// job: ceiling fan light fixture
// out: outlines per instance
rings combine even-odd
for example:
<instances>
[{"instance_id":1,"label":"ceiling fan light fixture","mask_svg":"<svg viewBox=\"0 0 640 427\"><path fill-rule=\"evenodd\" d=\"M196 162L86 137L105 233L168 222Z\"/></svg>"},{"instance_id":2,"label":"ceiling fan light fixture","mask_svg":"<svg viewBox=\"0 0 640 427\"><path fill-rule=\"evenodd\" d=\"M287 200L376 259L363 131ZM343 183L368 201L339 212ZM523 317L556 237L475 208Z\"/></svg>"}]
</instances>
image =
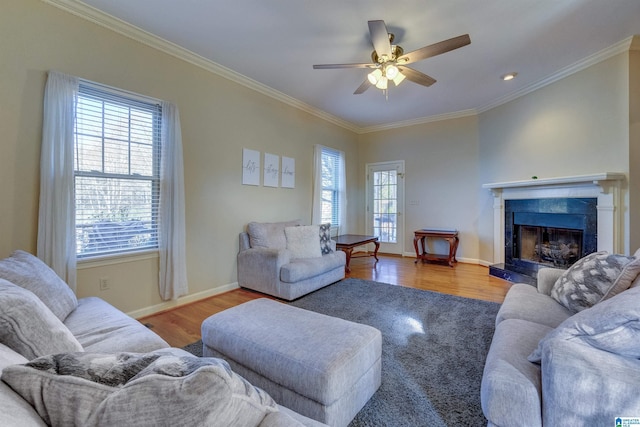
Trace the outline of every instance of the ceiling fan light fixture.
<instances>
[{"instance_id":1,"label":"ceiling fan light fixture","mask_svg":"<svg viewBox=\"0 0 640 427\"><path fill-rule=\"evenodd\" d=\"M324 69L363 68L371 70L367 77L355 91L353 95L360 95L372 85L375 86L388 96L389 79L397 86L406 78L410 81L426 87L433 85L437 80L413 68L405 67L406 65L445 53L471 44L470 36L466 34L419 48L406 54L401 46L393 44L394 35L388 32L386 25L383 20L370 20L368 23L370 39L374 49L371 53L371 63L327 64L313 65L313 69Z\"/></svg>"},{"instance_id":2,"label":"ceiling fan light fixture","mask_svg":"<svg viewBox=\"0 0 640 427\"><path fill-rule=\"evenodd\" d=\"M377 69L376 69L372 72L368 74L368 78L369 82L373 85L376 85L379 81L382 76L383 76L382 72L379 68Z\"/></svg>"},{"instance_id":3,"label":"ceiling fan light fixture","mask_svg":"<svg viewBox=\"0 0 640 427\"><path fill-rule=\"evenodd\" d=\"M396 77L399 73L397 66L391 63L386 66L385 70L385 74L388 79L392 80L396 78Z\"/></svg>"},{"instance_id":4,"label":"ceiling fan light fixture","mask_svg":"<svg viewBox=\"0 0 640 427\"><path fill-rule=\"evenodd\" d=\"M405 77L402 73L398 71L398 72L395 78L393 78L393 81L397 87L405 78Z\"/></svg>"}]
</instances>

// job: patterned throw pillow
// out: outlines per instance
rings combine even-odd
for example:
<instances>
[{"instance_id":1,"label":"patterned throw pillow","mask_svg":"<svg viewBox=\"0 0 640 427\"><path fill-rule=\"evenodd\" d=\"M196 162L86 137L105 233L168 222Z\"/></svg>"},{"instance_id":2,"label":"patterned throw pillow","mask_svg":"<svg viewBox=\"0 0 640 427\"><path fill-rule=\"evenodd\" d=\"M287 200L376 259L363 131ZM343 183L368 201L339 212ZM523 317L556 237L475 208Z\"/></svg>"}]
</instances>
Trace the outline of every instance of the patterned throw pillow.
<instances>
[{"instance_id":1,"label":"patterned throw pillow","mask_svg":"<svg viewBox=\"0 0 640 427\"><path fill-rule=\"evenodd\" d=\"M640 272L640 259L621 255L611 254L601 251L586 256L575 263L559 278L553 286L550 295L562 305L574 313L584 310L629 288L631 284Z\"/></svg>"},{"instance_id":2,"label":"patterned throw pillow","mask_svg":"<svg viewBox=\"0 0 640 427\"><path fill-rule=\"evenodd\" d=\"M267 413L278 411L277 405L267 393L253 386L231 370L227 362L221 359L196 357L175 349L164 349L145 354L133 353L105 354L95 353L70 353L45 356L23 365L12 365L2 370L2 380L32 405L49 425L159 426L258 425Z\"/></svg>"},{"instance_id":3,"label":"patterned throw pillow","mask_svg":"<svg viewBox=\"0 0 640 427\"><path fill-rule=\"evenodd\" d=\"M320 224L319 237L320 235L320 244L322 256L333 252L331 245L331 240L330 231L331 223L327 223L325 224Z\"/></svg>"}]
</instances>

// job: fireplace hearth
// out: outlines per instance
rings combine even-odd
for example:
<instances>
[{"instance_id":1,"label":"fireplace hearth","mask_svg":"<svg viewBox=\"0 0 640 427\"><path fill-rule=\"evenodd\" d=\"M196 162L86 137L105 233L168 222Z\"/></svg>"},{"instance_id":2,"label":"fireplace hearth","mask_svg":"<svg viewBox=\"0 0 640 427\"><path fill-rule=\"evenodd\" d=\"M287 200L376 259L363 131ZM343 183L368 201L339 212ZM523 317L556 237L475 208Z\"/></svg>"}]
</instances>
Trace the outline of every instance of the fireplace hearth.
<instances>
[{"instance_id":1,"label":"fireplace hearth","mask_svg":"<svg viewBox=\"0 0 640 427\"><path fill-rule=\"evenodd\" d=\"M507 280L535 284L538 270L543 267L568 268L580 258L597 250L597 198L548 198L538 199L505 200L505 224L504 263L490 266L490 274Z\"/></svg>"}]
</instances>

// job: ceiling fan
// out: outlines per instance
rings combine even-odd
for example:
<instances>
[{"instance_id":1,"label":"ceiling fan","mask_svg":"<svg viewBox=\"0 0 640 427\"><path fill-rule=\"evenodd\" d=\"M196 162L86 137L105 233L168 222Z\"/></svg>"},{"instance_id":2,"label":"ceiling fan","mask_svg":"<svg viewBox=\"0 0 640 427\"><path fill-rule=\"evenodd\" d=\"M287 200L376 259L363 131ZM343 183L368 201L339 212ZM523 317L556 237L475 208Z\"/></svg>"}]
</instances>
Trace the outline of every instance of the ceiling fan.
<instances>
[{"instance_id":1,"label":"ceiling fan","mask_svg":"<svg viewBox=\"0 0 640 427\"><path fill-rule=\"evenodd\" d=\"M389 80L393 81L397 87L405 78L415 83L428 87L435 83L435 79L421 72L406 66L411 63L448 52L470 44L470 38L468 34L463 35L446 40L406 53L400 45L393 45L394 35L388 32L383 20L368 21L369 30L374 50L371 55L372 63L330 64L313 65L314 69L366 68L373 70L353 94L360 94L365 92L372 84L383 91L387 90Z\"/></svg>"}]
</instances>

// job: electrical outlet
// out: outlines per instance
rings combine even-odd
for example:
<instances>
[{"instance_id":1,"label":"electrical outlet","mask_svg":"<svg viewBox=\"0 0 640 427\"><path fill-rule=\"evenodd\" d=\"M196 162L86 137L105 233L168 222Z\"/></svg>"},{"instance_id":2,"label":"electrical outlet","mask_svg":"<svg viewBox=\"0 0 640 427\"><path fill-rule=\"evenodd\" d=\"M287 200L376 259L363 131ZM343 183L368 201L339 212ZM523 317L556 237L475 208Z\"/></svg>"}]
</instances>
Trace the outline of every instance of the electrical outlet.
<instances>
[{"instance_id":1,"label":"electrical outlet","mask_svg":"<svg viewBox=\"0 0 640 427\"><path fill-rule=\"evenodd\" d=\"M108 277L103 277L99 279L99 284L101 292L102 291L109 290L110 288L110 283Z\"/></svg>"}]
</instances>

